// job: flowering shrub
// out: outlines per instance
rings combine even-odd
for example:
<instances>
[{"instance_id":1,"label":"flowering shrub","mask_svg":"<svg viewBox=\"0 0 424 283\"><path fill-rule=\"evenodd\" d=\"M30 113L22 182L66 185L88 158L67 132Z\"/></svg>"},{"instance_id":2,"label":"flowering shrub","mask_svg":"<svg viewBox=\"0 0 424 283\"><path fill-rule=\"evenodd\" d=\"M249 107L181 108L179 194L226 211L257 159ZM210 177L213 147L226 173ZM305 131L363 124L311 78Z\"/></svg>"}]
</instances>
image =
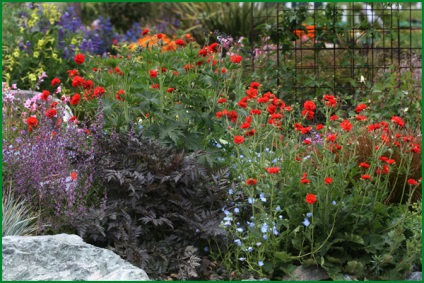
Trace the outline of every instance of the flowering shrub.
<instances>
[{"instance_id":1,"label":"flowering shrub","mask_svg":"<svg viewBox=\"0 0 424 283\"><path fill-rule=\"evenodd\" d=\"M101 99L104 106L105 122L105 129L115 129L119 131L127 131L129 126L135 124L148 136L157 139L166 144L192 151L208 148L212 150L221 133L213 118L218 104L224 102L218 98L225 96L243 86L239 84L240 76L240 54L234 62L228 57L220 58L220 45L216 43L201 47L187 37L175 40L174 51L164 52L162 44L168 39L165 35L159 34L152 36L148 35L149 31L145 29L145 37L149 43L144 43L149 47L138 46L134 48L125 45L118 49L118 55L111 55L107 58L85 56L85 62L77 69L67 71L72 84L71 92L77 97L72 105L73 110L79 120L94 115L98 99ZM214 161L209 157L209 162Z\"/></svg>"},{"instance_id":2,"label":"flowering shrub","mask_svg":"<svg viewBox=\"0 0 424 283\"><path fill-rule=\"evenodd\" d=\"M95 143L90 137L90 131L96 130L97 124L95 123L89 128L84 127L78 128L74 126L74 120L63 121L61 117L63 107L55 102L51 103L51 98L41 99L41 104L37 94L34 104L40 103L29 117L23 117L23 124L28 124L17 129L17 135L7 140L3 139L3 182L11 186L14 194L18 195L29 205L27 209L36 211L40 214L39 221L39 228L46 231L58 231L71 227L83 216L91 205L97 205L102 196L97 194L93 177L95 166L93 157L95 153Z\"/></svg>"},{"instance_id":3,"label":"flowering shrub","mask_svg":"<svg viewBox=\"0 0 424 283\"><path fill-rule=\"evenodd\" d=\"M274 277L291 271L299 263L306 265L321 265L333 279L340 279L343 272L351 273L360 278L400 278L411 270L410 264L395 264L400 261L416 261L419 249L409 249L406 254L402 251L411 244L405 228L402 224L408 214L408 210L421 187L420 174L411 176L413 164L421 159L421 144L407 135L410 130L401 117L395 116L389 121L367 124L363 105L358 105L356 118L343 119L334 114L339 106L337 97L328 94L319 100L308 100L301 105L287 105L271 92L261 93L260 83L254 82L247 89L244 96L234 102L228 98L216 115L228 132L227 140L233 142L233 155L227 162L234 165L231 172L234 183L228 194L232 205L223 210L226 215L221 224L232 235L234 242L232 252L227 258L238 258L238 263L230 262L227 266L228 270L239 274L245 269L258 275ZM386 205L394 191L402 196L398 200L406 204L398 207ZM379 264L377 273L371 260L385 256L393 259ZM319 110L325 118L324 124L314 124L313 119ZM396 265L396 271L388 274L383 270L391 270Z\"/></svg>"}]
</instances>

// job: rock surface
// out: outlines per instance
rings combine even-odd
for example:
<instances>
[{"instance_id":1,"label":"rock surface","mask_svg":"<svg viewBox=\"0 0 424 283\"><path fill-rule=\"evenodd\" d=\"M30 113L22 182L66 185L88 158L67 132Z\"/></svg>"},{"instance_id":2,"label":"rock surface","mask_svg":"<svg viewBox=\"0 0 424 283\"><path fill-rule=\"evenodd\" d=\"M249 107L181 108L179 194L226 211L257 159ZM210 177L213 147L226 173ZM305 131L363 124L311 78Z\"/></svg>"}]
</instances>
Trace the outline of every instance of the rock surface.
<instances>
[{"instance_id":1,"label":"rock surface","mask_svg":"<svg viewBox=\"0 0 424 283\"><path fill-rule=\"evenodd\" d=\"M88 280L141 280L145 281L149 279L145 272L122 259L110 250L99 248L83 242L82 238L76 235L59 234L52 236L33 236L29 237L21 236L8 236L2 238L2 280L9 280Z\"/></svg>"},{"instance_id":2,"label":"rock surface","mask_svg":"<svg viewBox=\"0 0 424 283\"><path fill-rule=\"evenodd\" d=\"M406 279L406 281L418 281L422 282L422 272L412 272Z\"/></svg>"},{"instance_id":3,"label":"rock surface","mask_svg":"<svg viewBox=\"0 0 424 283\"><path fill-rule=\"evenodd\" d=\"M306 268L302 266L298 266L293 272L290 276L287 275L283 277L284 282L285 281L317 281L329 279L329 277L325 270L320 267L316 267L312 266Z\"/></svg>"}]
</instances>

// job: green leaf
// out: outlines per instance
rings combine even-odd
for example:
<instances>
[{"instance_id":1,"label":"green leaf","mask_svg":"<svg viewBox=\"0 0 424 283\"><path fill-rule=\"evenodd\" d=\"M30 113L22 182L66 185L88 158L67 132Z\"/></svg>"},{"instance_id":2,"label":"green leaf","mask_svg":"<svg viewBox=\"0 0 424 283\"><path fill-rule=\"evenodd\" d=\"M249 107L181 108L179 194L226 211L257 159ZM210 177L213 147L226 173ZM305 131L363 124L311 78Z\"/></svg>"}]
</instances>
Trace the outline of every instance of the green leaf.
<instances>
[{"instance_id":1,"label":"green leaf","mask_svg":"<svg viewBox=\"0 0 424 283\"><path fill-rule=\"evenodd\" d=\"M278 251L280 252L275 252L274 255L275 259L280 262L287 263L285 262L290 262L291 260L291 254L288 253L284 251Z\"/></svg>"}]
</instances>

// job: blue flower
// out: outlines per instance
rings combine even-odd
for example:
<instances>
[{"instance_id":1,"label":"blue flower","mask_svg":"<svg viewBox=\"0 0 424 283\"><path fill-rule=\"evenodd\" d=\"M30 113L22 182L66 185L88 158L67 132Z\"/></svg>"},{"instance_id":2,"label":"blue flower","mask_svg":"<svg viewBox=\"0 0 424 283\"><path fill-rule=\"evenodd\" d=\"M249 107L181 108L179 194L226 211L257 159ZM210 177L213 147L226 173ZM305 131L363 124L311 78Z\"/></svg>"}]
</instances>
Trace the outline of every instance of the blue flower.
<instances>
[{"instance_id":1,"label":"blue flower","mask_svg":"<svg viewBox=\"0 0 424 283\"><path fill-rule=\"evenodd\" d=\"M274 225L273 230L274 235L276 235L276 237L279 233L275 226Z\"/></svg>"},{"instance_id":2,"label":"blue flower","mask_svg":"<svg viewBox=\"0 0 424 283\"><path fill-rule=\"evenodd\" d=\"M229 189L228 194L232 195L233 194L233 190L231 189Z\"/></svg>"},{"instance_id":3,"label":"blue flower","mask_svg":"<svg viewBox=\"0 0 424 283\"><path fill-rule=\"evenodd\" d=\"M242 244L240 239L237 239L233 241L239 246L243 245Z\"/></svg>"},{"instance_id":4,"label":"blue flower","mask_svg":"<svg viewBox=\"0 0 424 283\"><path fill-rule=\"evenodd\" d=\"M239 232L243 232L243 228L237 228L236 231Z\"/></svg>"},{"instance_id":5,"label":"blue flower","mask_svg":"<svg viewBox=\"0 0 424 283\"><path fill-rule=\"evenodd\" d=\"M252 252L253 251L253 247L249 247L245 250L248 252Z\"/></svg>"},{"instance_id":6,"label":"blue flower","mask_svg":"<svg viewBox=\"0 0 424 283\"><path fill-rule=\"evenodd\" d=\"M260 266L260 267L264 265L263 261L258 261L258 266Z\"/></svg>"},{"instance_id":7,"label":"blue flower","mask_svg":"<svg viewBox=\"0 0 424 283\"><path fill-rule=\"evenodd\" d=\"M306 218L305 218L303 222L304 226L308 227L310 224L309 220Z\"/></svg>"},{"instance_id":8,"label":"blue flower","mask_svg":"<svg viewBox=\"0 0 424 283\"><path fill-rule=\"evenodd\" d=\"M205 246L204 249L205 252L208 252L209 251L209 247L207 246Z\"/></svg>"},{"instance_id":9,"label":"blue flower","mask_svg":"<svg viewBox=\"0 0 424 283\"><path fill-rule=\"evenodd\" d=\"M255 202L255 199L253 198L248 198L248 203L251 204Z\"/></svg>"},{"instance_id":10,"label":"blue flower","mask_svg":"<svg viewBox=\"0 0 424 283\"><path fill-rule=\"evenodd\" d=\"M336 205L336 201L333 200L332 203L334 205Z\"/></svg>"},{"instance_id":11,"label":"blue flower","mask_svg":"<svg viewBox=\"0 0 424 283\"><path fill-rule=\"evenodd\" d=\"M263 235L263 239L266 240L268 239L268 236L267 235Z\"/></svg>"},{"instance_id":12,"label":"blue flower","mask_svg":"<svg viewBox=\"0 0 424 283\"><path fill-rule=\"evenodd\" d=\"M239 208L235 208L234 211L234 213L239 213L239 211L240 213Z\"/></svg>"},{"instance_id":13,"label":"blue flower","mask_svg":"<svg viewBox=\"0 0 424 283\"><path fill-rule=\"evenodd\" d=\"M305 215L309 218L312 217L312 213L310 212Z\"/></svg>"},{"instance_id":14,"label":"blue flower","mask_svg":"<svg viewBox=\"0 0 424 283\"><path fill-rule=\"evenodd\" d=\"M260 198L262 202L266 202L265 193L261 193L260 196Z\"/></svg>"},{"instance_id":15,"label":"blue flower","mask_svg":"<svg viewBox=\"0 0 424 283\"><path fill-rule=\"evenodd\" d=\"M268 230L268 225L265 223L264 223L261 228L261 232L264 233L266 233Z\"/></svg>"},{"instance_id":16,"label":"blue flower","mask_svg":"<svg viewBox=\"0 0 424 283\"><path fill-rule=\"evenodd\" d=\"M281 209L280 205L279 204L276 208L276 211L280 211Z\"/></svg>"}]
</instances>

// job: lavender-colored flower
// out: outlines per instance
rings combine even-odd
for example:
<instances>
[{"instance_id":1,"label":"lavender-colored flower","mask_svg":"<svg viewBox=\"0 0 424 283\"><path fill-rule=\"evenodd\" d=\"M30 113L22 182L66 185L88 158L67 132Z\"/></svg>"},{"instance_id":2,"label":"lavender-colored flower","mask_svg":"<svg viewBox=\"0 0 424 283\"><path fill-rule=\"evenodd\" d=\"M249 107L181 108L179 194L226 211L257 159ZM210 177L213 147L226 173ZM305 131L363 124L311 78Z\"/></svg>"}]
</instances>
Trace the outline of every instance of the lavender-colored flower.
<instances>
[{"instance_id":1,"label":"lavender-colored flower","mask_svg":"<svg viewBox=\"0 0 424 283\"><path fill-rule=\"evenodd\" d=\"M268 225L265 223L264 223L261 228L261 232L264 233L266 233L268 230Z\"/></svg>"},{"instance_id":2,"label":"lavender-colored flower","mask_svg":"<svg viewBox=\"0 0 424 283\"><path fill-rule=\"evenodd\" d=\"M242 244L240 239L237 239L233 241L239 246L243 245Z\"/></svg>"},{"instance_id":3,"label":"lavender-colored flower","mask_svg":"<svg viewBox=\"0 0 424 283\"><path fill-rule=\"evenodd\" d=\"M303 222L302 222L304 226L308 227L310 224L309 220L306 218L305 218Z\"/></svg>"},{"instance_id":4,"label":"lavender-colored flower","mask_svg":"<svg viewBox=\"0 0 424 283\"><path fill-rule=\"evenodd\" d=\"M310 212L305 215L309 218L313 217L312 216L312 213Z\"/></svg>"},{"instance_id":5,"label":"lavender-colored flower","mask_svg":"<svg viewBox=\"0 0 424 283\"><path fill-rule=\"evenodd\" d=\"M265 193L261 193L260 196L260 198L262 202L266 202L267 201L265 197Z\"/></svg>"},{"instance_id":6,"label":"lavender-colored flower","mask_svg":"<svg viewBox=\"0 0 424 283\"><path fill-rule=\"evenodd\" d=\"M260 266L260 267L264 265L263 261L258 261L258 266Z\"/></svg>"}]
</instances>

